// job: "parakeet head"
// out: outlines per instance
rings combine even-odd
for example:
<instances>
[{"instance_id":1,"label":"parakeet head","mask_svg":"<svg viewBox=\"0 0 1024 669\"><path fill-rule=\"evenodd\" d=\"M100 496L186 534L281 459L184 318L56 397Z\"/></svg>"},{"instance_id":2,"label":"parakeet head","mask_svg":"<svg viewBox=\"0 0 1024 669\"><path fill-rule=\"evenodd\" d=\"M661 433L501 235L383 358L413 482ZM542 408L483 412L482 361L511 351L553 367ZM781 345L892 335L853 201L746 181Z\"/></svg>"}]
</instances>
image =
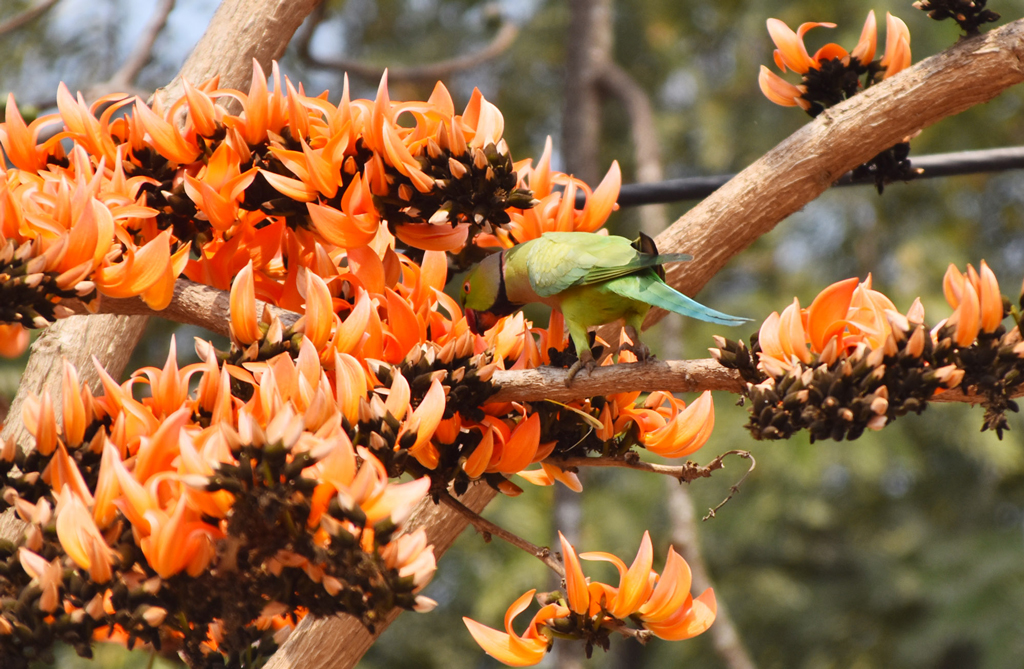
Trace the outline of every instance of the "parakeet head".
<instances>
[{"instance_id":1,"label":"parakeet head","mask_svg":"<svg viewBox=\"0 0 1024 669\"><path fill-rule=\"evenodd\" d=\"M504 272L504 252L492 254L483 260L467 277L462 287L461 298L470 330L476 334L481 334L495 325L500 318L514 312L517 307L508 301L505 289Z\"/></svg>"}]
</instances>

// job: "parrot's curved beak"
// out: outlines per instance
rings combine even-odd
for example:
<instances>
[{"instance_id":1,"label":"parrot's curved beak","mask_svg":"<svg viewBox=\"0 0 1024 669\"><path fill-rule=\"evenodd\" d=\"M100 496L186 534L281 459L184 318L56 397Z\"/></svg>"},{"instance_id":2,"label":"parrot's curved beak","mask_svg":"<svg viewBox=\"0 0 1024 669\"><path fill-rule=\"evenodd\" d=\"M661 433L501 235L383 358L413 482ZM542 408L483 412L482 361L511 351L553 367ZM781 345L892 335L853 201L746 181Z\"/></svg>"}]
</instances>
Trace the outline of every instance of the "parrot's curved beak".
<instances>
[{"instance_id":1,"label":"parrot's curved beak","mask_svg":"<svg viewBox=\"0 0 1024 669\"><path fill-rule=\"evenodd\" d=\"M479 311L467 308L465 314L470 331L477 335L481 335L495 325L500 317L491 312L483 311Z\"/></svg>"}]
</instances>

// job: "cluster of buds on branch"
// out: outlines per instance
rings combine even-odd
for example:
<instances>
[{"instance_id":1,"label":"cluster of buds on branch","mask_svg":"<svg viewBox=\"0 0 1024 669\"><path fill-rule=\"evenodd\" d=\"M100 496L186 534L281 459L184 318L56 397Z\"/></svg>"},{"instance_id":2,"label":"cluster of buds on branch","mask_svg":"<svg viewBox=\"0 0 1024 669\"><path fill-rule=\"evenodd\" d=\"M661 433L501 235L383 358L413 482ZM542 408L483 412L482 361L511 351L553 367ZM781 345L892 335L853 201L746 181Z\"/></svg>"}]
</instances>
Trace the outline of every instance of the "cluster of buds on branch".
<instances>
[{"instance_id":1,"label":"cluster of buds on branch","mask_svg":"<svg viewBox=\"0 0 1024 669\"><path fill-rule=\"evenodd\" d=\"M941 21L951 17L969 37L980 33L979 27L987 23L997 21L1001 16L997 13L986 8L987 0L919 0L912 5L927 13L930 18Z\"/></svg>"},{"instance_id":2,"label":"cluster of buds on branch","mask_svg":"<svg viewBox=\"0 0 1024 669\"><path fill-rule=\"evenodd\" d=\"M748 428L757 439L784 439L805 428L812 439L857 439L865 429L878 430L902 414L922 412L936 394L958 387L976 396L987 407L982 430L993 429L1001 436L1007 426L1005 412L1018 410L1013 398L1021 389L1024 354L1020 331L1021 311L1012 310L1014 326L1008 331L1002 322L1011 311L990 268L982 260L980 272L969 265L965 274L950 265L943 282L944 292L955 313L928 332L920 299L903 315L885 295L871 289L871 277L862 283L854 278L835 283L820 293L808 308L802 309L797 299L780 314L773 311L749 345L716 337L717 347L710 353L724 365L738 370L747 383L744 395L750 402Z\"/></svg>"}]
</instances>

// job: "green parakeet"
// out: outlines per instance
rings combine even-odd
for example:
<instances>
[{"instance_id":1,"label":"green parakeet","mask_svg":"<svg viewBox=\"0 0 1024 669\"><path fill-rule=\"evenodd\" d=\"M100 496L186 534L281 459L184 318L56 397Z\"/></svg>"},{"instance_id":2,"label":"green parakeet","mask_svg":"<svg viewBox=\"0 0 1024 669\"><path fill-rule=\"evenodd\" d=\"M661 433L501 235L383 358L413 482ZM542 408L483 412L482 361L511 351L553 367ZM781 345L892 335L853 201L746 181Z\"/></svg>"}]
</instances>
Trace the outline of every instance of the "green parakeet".
<instances>
[{"instance_id":1,"label":"green parakeet","mask_svg":"<svg viewBox=\"0 0 1024 669\"><path fill-rule=\"evenodd\" d=\"M580 360L570 371L569 383L582 364L590 370L595 363L589 345L588 328L620 320L624 321L627 334L634 343L633 349L641 361L647 359L648 349L639 340L638 335L647 312L654 306L702 320L723 325L737 325L749 320L715 311L676 291L665 283L662 263L691 260L686 254L659 254L652 239L643 233L634 243L622 237L582 232L548 232L539 237L487 257L468 276L462 288L462 299L470 329L478 335L493 326L500 317L509 315L525 304L539 302L561 311Z\"/></svg>"}]
</instances>

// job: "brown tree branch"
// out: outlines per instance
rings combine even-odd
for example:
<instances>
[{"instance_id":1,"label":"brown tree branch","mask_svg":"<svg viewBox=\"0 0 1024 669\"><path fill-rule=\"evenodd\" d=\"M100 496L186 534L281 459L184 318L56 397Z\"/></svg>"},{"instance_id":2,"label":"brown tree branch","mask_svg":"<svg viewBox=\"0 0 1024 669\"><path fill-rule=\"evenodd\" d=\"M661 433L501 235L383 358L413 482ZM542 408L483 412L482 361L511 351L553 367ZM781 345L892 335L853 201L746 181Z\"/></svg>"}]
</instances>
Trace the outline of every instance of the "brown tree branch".
<instances>
[{"instance_id":1,"label":"brown tree branch","mask_svg":"<svg viewBox=\"0 0 1024 669\"><path fill-rule=\"evenodd\" d=\"M671 392L702 392L706 390L740 393L746 385L737 371L724 367L712 358L689 360L649 361L645 363L628 363L597 367L589 374L582 372L576 376L571 387L565 387L566 369L546 366L527 370L497 370L491 380L500 388L491 400L498 402L514 401L521 402L552 400L563 402L624 392L661 390ZM164 311L154 311L139 298L120 299L101 298L98 314L121 317L154 316L203 328L223 336L229 336L229 293L185 279L178 279L170 305ZM956 388L934 396L930 402L964 402L974 404L983 402L984 398ZM299 319L299 314L257 301L257 316L267 308L287 327ZM73 299L62 303L77 314L88 314L83 304ZM73 319L67 319L51 326L51 330ZM84 367L92 369L87 358ZM1013 397L1024 396L1023 389Z\"/></svg>"},{"instance_id":2,"label":"brown tree branch","mask_svg":"<svg viewBox=\"0 0 1024 669\"><path fill-rule=\"evenodd\" d=\"M0 23L0 35L16 30L29 23L50 10L59 0L42 0L20 13Z\"/></svg>"},{"instance_id":3,"label":"brown tree branch","mask_svg":"<svg viewBox=\"0 0 1024 669\"><path fill-rule=\"evenodd\" d=\"M519 34L518 25L506 19L490 41L479 49L456 57L422 65L406 66L387 66L389 82L424 82L429 83L449 77L453 74L473 69L499 56L509 49ZM329 59L316 56L312 53L310 45L315 32L325 14L321 5L308 28L301 33L297 41L298 54L309 65L320 68L334 70L373 81L379 80L383 74L385 67L345 58Z\"/></svg>"}]
</instances>

